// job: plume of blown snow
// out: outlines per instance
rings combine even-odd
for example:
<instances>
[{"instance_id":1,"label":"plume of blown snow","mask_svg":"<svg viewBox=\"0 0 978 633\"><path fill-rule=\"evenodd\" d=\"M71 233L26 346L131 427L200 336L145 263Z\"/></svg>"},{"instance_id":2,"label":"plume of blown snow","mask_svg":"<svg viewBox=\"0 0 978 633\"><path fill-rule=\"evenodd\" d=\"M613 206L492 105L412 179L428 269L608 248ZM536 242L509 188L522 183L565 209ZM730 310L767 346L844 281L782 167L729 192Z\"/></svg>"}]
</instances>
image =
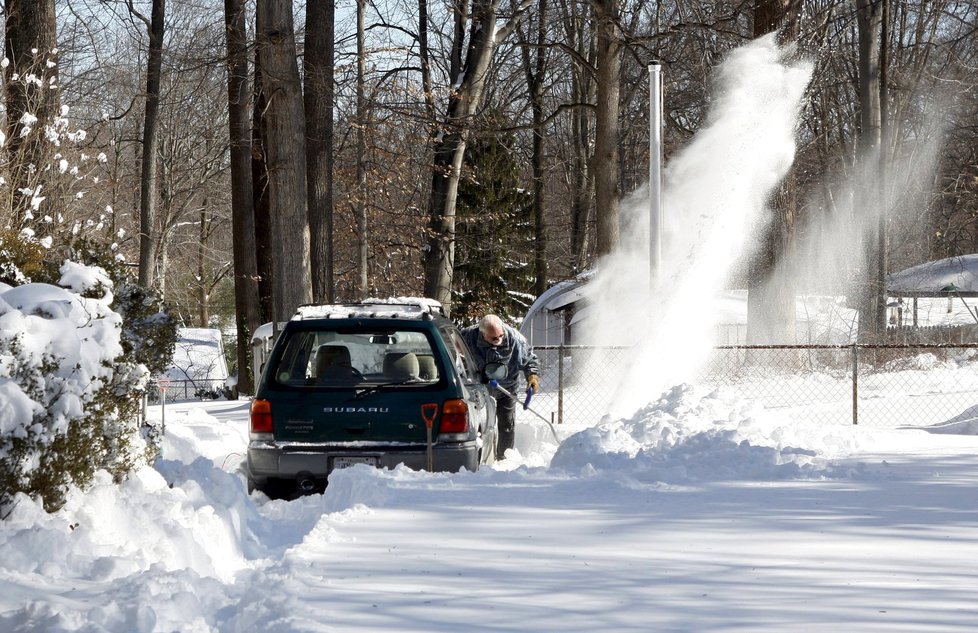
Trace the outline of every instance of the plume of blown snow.
<instances>
[{"instance_id":1,"label":"plume of blown snow","mask_svg":"<svg viewBox=\"0 0 978 633\"><path fill-rule=\"evenodd\" d=\"M649 203L646 189L622 204L623 239L620 250L599 262L597 273L589 288L589 313L584 337L589 345L627 345L624 361L616 359L615 371L588 378L607 389L609 414L616 416L626 415L646 403L649 396L678 383L693 380L714 343L714 315L700 307L722 291L733 268L753 246L752 240L769 221L768 199L787 173L795 155L796 128L803 95L811 77L812 63L794 58L776 45L773 35L760 38L732 52L717 71L716 88L707 123L669 164L664 176L662 260L655 284L649 283L648 228L641 218L648 217Z\"/></svg>"}]
</instances>

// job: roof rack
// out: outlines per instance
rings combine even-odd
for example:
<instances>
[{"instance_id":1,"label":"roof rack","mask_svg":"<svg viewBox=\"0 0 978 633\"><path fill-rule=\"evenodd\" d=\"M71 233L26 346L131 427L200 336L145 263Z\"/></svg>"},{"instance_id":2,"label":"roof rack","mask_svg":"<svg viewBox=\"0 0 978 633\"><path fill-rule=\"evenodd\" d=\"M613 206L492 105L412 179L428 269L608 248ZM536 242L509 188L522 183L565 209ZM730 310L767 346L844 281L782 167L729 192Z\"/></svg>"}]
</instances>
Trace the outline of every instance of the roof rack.
<instances>
[{"instance_id":1,"label":"roof rack","mask_svg":"<svg viewBox=\"0 0 978 633\"><path fill-rule=\"evenodd\" d=\"M430 319L432 315L446 316L442 304L435 300L427 298L405 297L396 297L387 299L369 298L357 303L329 304L307 304L299 306L293 320L332 318L426 318Z\"/></svg>"}]
</instances>

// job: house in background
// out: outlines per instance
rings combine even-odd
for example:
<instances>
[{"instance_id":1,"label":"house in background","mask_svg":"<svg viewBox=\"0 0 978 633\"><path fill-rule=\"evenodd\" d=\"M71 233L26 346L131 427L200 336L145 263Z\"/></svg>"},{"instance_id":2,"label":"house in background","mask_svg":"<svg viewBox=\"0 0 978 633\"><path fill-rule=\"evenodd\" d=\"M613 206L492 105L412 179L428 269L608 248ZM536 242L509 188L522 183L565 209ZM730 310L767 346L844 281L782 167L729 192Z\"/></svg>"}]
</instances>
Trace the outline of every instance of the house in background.
<instances>
[{"instance_id":1,"label":"house in background","mask_svg":"<svg viewBox=\"0 0 978 633\"><path fill-rule=\"evenodd\" d=\"M178 328L174 354L171 364L160 378L168 381L167 396L172 398L219 397L226 394L234 381L230 378L221 333L219 329L205 328Z\"/></svg>"},{"instance_id":2,"label":"house in background","mask_svg":"<svg viewBox=\"0 0 978 633\"><path fill-rule=\"evenodd\" d=\"M978 254L969 254L924 263L887 275L888 321L891 330L901 329L906 333L928 329L939 338L946 335L971 341L978 337ZM556 284L540 295L527 312L519 329L533 347L572 345L582 342L581 330L592 310L589 306L587 284L594 274L589 272ZM847 344L856 342L858 331L858 312L845 306L845 297L817 296L797 296L796 301L796 344ZM714 298L712 310L715 317L715 345L742 345L747 343L747 290L729 290Z\"/></svg>"},{"instance_id":3,"label":"house in background","mask_svg":"<svg viewBox=\"0 0 978 633\"><path fill-rule=\"evenodd\" d=\"M583 340L582 329L588 327L587 320L594 310L588 303L587 278L577 278L560 282L543 293L530 307L520 327L520 331L534 347L580 344ZM811 344L845 344L855 341L857 313L845 307L843 298L808 296L799 296L796 300L796 342ZM747 343L747 290L727 290L713 298L711 310L715 320L713 328L715 345L743 345Z\"/></svg>"}]
</instances>

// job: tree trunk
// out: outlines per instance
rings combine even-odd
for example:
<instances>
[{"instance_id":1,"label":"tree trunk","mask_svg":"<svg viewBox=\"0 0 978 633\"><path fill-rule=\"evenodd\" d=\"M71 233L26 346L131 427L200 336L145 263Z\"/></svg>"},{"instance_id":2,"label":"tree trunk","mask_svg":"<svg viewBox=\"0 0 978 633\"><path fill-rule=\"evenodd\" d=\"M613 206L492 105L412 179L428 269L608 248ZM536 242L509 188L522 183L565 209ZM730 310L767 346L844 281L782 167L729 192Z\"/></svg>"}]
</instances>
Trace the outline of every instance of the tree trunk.
<instances>
[{"instance_id":1,"label":"tree trunk","mask_svg":"<svg viewBox=\"0 0 978 633\"><path fill-rule=\"evenodd\" d=\"M451 309L455 238L455 213L459 174L465 147L465 140L459 131L445 134L441 141L436 141L433 168L428 246L425 258L425 295L440 301L449 313Z\"/></svg>"},{"instance_id":2,"label":"tree trunk","mask_svg":"<svg viewBox=\"0 0 978 633\"><path fill-rule=\"evenodd\" d=\"M539 0L537 16L538 24L535 61L532 67L527 59L528 74L533 121L533 146L532 150L534 237L534 291L538 296L544 293L548 288L547 245L547 228L545 223L544 204L546 167L545 160L544 127L545 119L543 97L544 78L547 70L547 57L548 49L546 45L548 22L548 7L547 0Z\"/></svg>"},{"instance_id":3,"label":"tree trunk","mask_svg":"<svg viewBox=\"0 0 978 633\"><path fill-rule=\"evenodd\" d=\"M308 207L311 253L312 292L314 301L328 303L333 301L335 293L333 251L333 118L334 10L332 2L311 2L307 4L304 55L304 92L308 194Z\"/></svg>"},{"instance_id":4,"label":"tree trunk","mask_svg":"<svg viewBox=\"0 0 978 633\"><path fill-rule=\"evenodd\" d=\"M591 113L589 109L578 107L571 110L571 166L568 174L571 190L570 227L570 242L573 272L581 272L587 264L589 247L588 232L592 206L591 172L589 167L591 163ZM584 36L584 26L589 16L580 13L589 5L571 2L559 6L565 10L562 16L567 47L575 53L571 57L571 102L581 104L593 102L592 89L593 79L588 66L594 64L594 49Z\"/></svg>"},{"instance_id":5,"label":"tree trunk","mask_svg":"<svg viewBox=\"0 0 978 633\"><path fill-rule=\"evenodd\" d=\"M783 265L794 240L796 214L795 175L791 171L769 203L772 217L758 248L749 265L748 294L747 341L752 344L786 344L795 342L795 290L793 281L779 272L779 266ZM779 44L797 39L800 13L800 0L756 0L754 15L754 38L760 37L777 30Z\"/></svg>"},{"instance_id":6,"label":"tree trunk","mask_svg":"<svg viewBox=\"0 0 978 633\"><path fill-rule=\"evenodd\" d=\"M310 240L307 209L305 131L301 84L296 60L295 37L291 2L287 0L259 0L257 14L258 19L257 40L261 52L263 89L268 102L264 118L266 130L266 162L268 170L268 195L273 228L272 232L275 268L273 317L276 322L290 319L299 306L312 301L310 258Z\"/></svg>"},{"instance_id":7,"label":"tree trunk","mask_svg":"<svg viewBox=\"0 0 978 633\"><path fill-rule=\"evenodd\" d=\"M596 236L596 255L600 257L612 253L620 242L619 207L620 200L619 167L619 122L622 40L619 25L620 9L618 0L592 0L591 4L595 12L597 48L597 64L595 80L597 87L596 110L595 149L592 167L594 182L597 225Z\"/></svg>"},{"instance_id":8,"label":"tree trunk","mask_svg":"<svg viewBox=\"0 0 978 633\"><path fill-rule=\"evenodd\" d=\"M233 254L235 308L236 324L237 389L239 393L251 395L255 389L252 380L251 336L260 324L258 302L257 267L251 162L251 146L249 128L249 98L245 0L225 0L225 19L228 56L228 92Z\"/></svg>"},{"instance_id":9,"label":"tree trunk","mask_svg":"<svg viewBox=\"0 0 978 633\"><path fill-rule=\"evenodd\" d=\"M155 280L157 252L157 242L155 222L157 195L157 154L164 27L165 0L152 0L152 15L149 25L149 51L147 68L145 112L143 130L142 168L140 186L140 231L139 284L146 287L151 287Z\"/></svg>"},{"instance_id":10,"label":"tree trunk","mask_svg":"<svg viewBox=\"0 0 978 633\"><path fill-rule=\"evenodd\" d=\"M859 46L858 66L859 76L859 130L858 143L859 179L856 196L857 204L855 213L869 214L878 221L861 221L860 226L883 228L878 214L882 213L878 198L877 180L880 176L877 170L880 165L879 153L881 149L880 52L880 31L882 23L882 7L879 0L856 0ZM866 239L862 267L864 284L859 295L859 333L861 338L873 339L885 329L885 294L884 281L879 268L880 257L885 255L879 247L882 240Z\"/></svg>"},{"instance_id":11,"label":"tree trunk","mask_svg":"<svg viewBox=\"0 0 978 633\"><path fill-rule=\"evenodd\" d=\"M22 191L32 189L39 184L34 182L41 170L31 168L43 166L51 157L45 157L45 128L59 112L59 91L48 86L58 84L57 26L54 0L5 0L5 56L12 66L5 71L6 83L7 128L6 133L10 183L13 217L18 228L24 226L33 227L37 225L31 218L31 194ZM38 120L28 135L20 135L20 118L27 113L33 114ZM41 80L36 83L23 80L31 73ZM55 64L48 67L49 60ZM12 80L15 75L21 79Z\"/></svg>"},{"instance_id":12,"label":"tree trunk","mask_svg":"<svg viewBox=\"0 0 978 633\"><path fill-rule=\"evenodd\" d=\"M267 103L261 77L262 54L256 47L255 60L252 142L252 174L255 226L255 249L258 274L259 306L259 322L264 323L273 320L274 308L274 261L272 243L272 220L269 206L267 154L265 150L267 143L264 117Z\"/></svg>"},{"instance_id":13,"label":"tree trunk","mask_svg":"<svg viewBox=\"0 0 978 633\"><path fill-rule=\"evenodd\" d=\"M368 295L368 279L367 198L366 150L367 109L365 94L366 59L365 40L365 0L357 0L357 67L356 90L357 105L356 148L356 183L355 210L357 226L358 278L357 286L362 298ZM422 48L426 47L426 34L422 27ZM421 14L423 20L426 14L423 10ZM426 61L426 52L421 58Z\"/></svg>"},{"instance_id":14,"label":"tree trunk","mask_svg":"<svg viewBox=\"0 0 978 633\"><path fill-rule=\"evenodd\" d=\"M878 167L878 198L880 207L878 220L876 272L877 283L876 292L876 323L880 332L884 332L887 325L887 300L886 277L888 272L889 244L887 228L889 213L887 193L889 144L890 136L887 120L888 114L888 28L890 17L889 0L880 0L881 4L879 59L880 69L879 75L880 145L877 153Z\"/></svg>"}]
</instances>

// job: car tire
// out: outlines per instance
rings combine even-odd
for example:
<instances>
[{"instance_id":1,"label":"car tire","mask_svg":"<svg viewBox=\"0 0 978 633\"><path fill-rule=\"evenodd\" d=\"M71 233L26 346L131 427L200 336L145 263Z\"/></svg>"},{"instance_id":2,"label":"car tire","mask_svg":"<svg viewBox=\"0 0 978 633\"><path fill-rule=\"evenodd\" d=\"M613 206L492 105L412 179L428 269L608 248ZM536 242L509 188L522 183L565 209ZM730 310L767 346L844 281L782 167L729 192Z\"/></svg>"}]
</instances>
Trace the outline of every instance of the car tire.
<instances>
[{"instance_id":1,"label":"car tire","mask_svg":"<svg viewBox=\"0 0 978 633\"><path fill-rule=\"evenodd\" d=\"M496 454L496 438L494 434L487 439L484 434L480 433L482 440L482 448L480 452L480 465L491 465L495 463L497 457Z\"/></svg>"}]
</instances>

